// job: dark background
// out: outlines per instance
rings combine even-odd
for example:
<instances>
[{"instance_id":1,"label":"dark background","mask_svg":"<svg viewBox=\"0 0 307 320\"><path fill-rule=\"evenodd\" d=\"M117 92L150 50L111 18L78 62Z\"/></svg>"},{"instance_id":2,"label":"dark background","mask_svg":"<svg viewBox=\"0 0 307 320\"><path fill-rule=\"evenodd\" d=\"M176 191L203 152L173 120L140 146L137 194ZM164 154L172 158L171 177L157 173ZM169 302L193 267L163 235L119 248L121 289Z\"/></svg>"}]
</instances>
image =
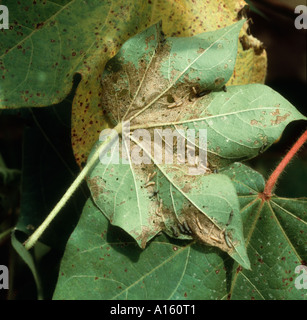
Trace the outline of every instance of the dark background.
<instances>
[{"instance_id":1,"label":"dark background","mask_svg":"<svg viewBox=\"0 0 307 320\"><path fill-rule=\"evenodd\" d=\"M295 18L299 15L294 13L295 6L299 4L306 4L304 1L292 0L259 0L255 1L250 1L253 11L248 15L252 18L251 33L264 43L268 57L268 67L266 80L266 84L278 92L292 103L303 115L307 116L306 65L306 48L307 30L303 29L297 30L294 25ZM306 121L297 121L289 125L285 130L279 142L274 145L261 156L252 160L249 164L267 178L285 154L291 147L302 133L306 130ZM307 148L305 146L287 167L283 175L279 180L276 191L276 195L288 197L301 197L307 195Z\"/></svg>"}]
</instances>

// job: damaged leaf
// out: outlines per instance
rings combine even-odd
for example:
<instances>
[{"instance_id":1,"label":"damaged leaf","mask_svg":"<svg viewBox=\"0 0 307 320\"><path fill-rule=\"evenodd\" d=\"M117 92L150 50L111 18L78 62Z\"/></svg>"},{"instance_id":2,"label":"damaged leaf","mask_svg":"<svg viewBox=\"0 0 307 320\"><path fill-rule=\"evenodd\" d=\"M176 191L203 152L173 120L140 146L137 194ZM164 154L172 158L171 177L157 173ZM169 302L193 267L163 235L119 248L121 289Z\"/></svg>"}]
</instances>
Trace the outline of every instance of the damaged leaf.
<instances>
[{"instance_id":1,"label":"damaged leaf","mask_svg":"<svg viewBox=\"0 0 307 320\"><path fill-rule=\"evenodd\" d=\"M241 161L250 159L262 153L274 143L280 136L287 125L292 121L306 119L296 108L278 93L267 86L259 84L250 84L242 86L235 86L227 87L227 92L214 92L207 96L198 100L185 108L181 119L174 122L175 129L192 129L196 130L207 129L208 140L207 145L208 159L211 165L216 168L222 168L236 161Z\"/></svg>"},{"instance_id":2,"label":"damaged leaf","mask_svg":"<svg viewBox=\"0 0 307 320\"><path fill-rule=\"evenodd\" d=\"M117 139L108 153L107 161L98 163L87 179L95 203L109 219L111 223L124 229L144 248L147 242L162 230L171 236L186 239L196 239L203 243L218 247L229 254L244 267L249 268L249 263L245 250L241 220L235 192L229 180L221 174L215 175L218 169L240 159L248 159L257 155L271 145L280 135L285 126L291 121L305 118L284 99L272 90L262 85L235 86L225 89L224 85L232 75L237 52L238 36L244 22L243 20L231 26L188 38L173 38L165 39L158 24L127 41L116 56L107 64L102 81L102 102L110 122L115 125L128 119L131 132L122 134L125 139ZM193 176L189 173L195 169L201 169L200 163L191 163L188 156L175 164L162 164L157 153L153 157L151 144L139 139L144 133L144 128L148 137L147 141L155 140L158 133L164 139L165 147L160 153L165 153L166 149L175 150L174 159L178 156L173 140L166 142L164 136L168 130L177 133L177 150L180 136L184 136L184 145L189 142L187 132L192 130L195 134L198 153L202 148L199 144L201 130L207 130L208 142L208 162L202 163L202 174ZM139 164L131 160L138 153ZM125 157L126 163L120 162ZM98 142L92 152L99 146Z\"/></svg>"},{"instance_id":3,"label":"damaged leaf","mask_svg":"<svg viewBox=\"0 0 307 320\"><path fill-rule=\"evenodd\" d=\"M244 22L243 20L229 27L187 38L173 38L165 39L159 24L151 27L126 42L116 56L107 64L102 81L102 103L110 122L115 125L125 120L129 120L130 129L135 132L126 139L118 139L109 152L107 162L97 164L88 177L88 182L94 201L113 224L121 227L134 237L143 249L149 240L162 230L175 237L187 230L186 224L191 234L185 234L183 238L195 238L204 243L216 246L229 253L240 263L248 268L248 260L246 256L238 207L235 203L236 196L231 184L224 176L212 174L222 167L239 159L247 159L257 155L271 145L280 135L286 124L294 120L304 118L287 101L267 87L261 85L233 86L225 90L224 85L232 75L237 52L238 36ZM147 129L148 140L155 139L157 131L163 136L168 129L183 134L187 142L186 132L192 129L196 136L196 145L200 152L199 135L201 130L207 130L208 138L209 163L202 164L205 169L200 176L190 177L189 172L194 169L188 158L175 165L161 165L156 154L152 157L151 142L148 147L137 137L141 129ZM143 155L137 165L132 161L132 149L136 153L142 151ZM170 149L175 150L172 140L168 142ZM126 164L118 161L126 156ZM184 180L186 186L181 186Z\"/></svg>"},{"instance_id":4,"label":"damaged leaf","mask_svg":"<svg viewBox=\"0 0 307 320\"><path fill-rule=\"evenodd\" d=\"M102 104L111 122L115 125L122 120L132 118L131 125L141 128L170 127L178 131L190 129L198 131L202 129L208 130L208 160L212 167L220 168L238 160L246 160L254 157L263 152L279 137L286 125L295 120L306 119L285 98L267 86L259 84L253 84L227 87L226 92L221 90L231 75L235 61L237 44L236 40L242 21L232 26L186 39L182 38L162 39L156 25L126 42L116 57L109 62L103 76ZM189 46L183 45L189 41ZM203 44L199 43L203 37Z\"/></svg>"},{"instance_id":5,"label":"damaged leaf","mask_svg":"<svg viewBox=\"0 0 307 320\"><path fill-rule=\"evenodd\" d=\"M72 121L72 144L77 163L82 167L85 163L92 148L99 136L99 132L109 125L105 120L103 106L101 102L101 85L99 80L102 74L105 62L117 52L122 42L118 42L116 33L123 33L130 37L162 19L163 31L167 37L188 37L226 27L241 19L244 15L245 0L221 0L209 1L205 3L201 0L186 1L180 0L171 0L167 1L154 0L142 3L132 2L137 6L134 11L134 6L128 4L124 8L124 12L118 13L114 8L110 10L110 17L117 16L116 30L112 25L106 27L104 31L108 40L108 51L99 56L101 61L93 60L99 64L99 68L93 67L83 74L82 79L77 90L73 104ZM252 46L245 50L240 43L239 45L235 68L232 75L227 84L236 85L258 82L263 83L266 75L266 54L265 50L258 56ZM248 24L240 31L240 37L246 35L248 39L252 37L247 30ZM130 10L141 18L130 23L129 17L133 14L128 11ZM111 34L114 34L113 41L109 41ZM146 15L151 16L146 21ZM133 52L137 54L139 48ZM124 22L122 26L122 17Z\"/></svg>"},{"instance_id":6,"label":"damaged leaf","mask_svg":"<svg viewBox=\"0 0 307 320\"><path fill-rule=\"evenodd\" d=\"M85 206L80 220L69 240L62 260L57 284L53 299L85 299L148 300L152 299L183 300L219 300L223 299L236 300L306 300L305 290L296 288L300 275L295 271L298 266L305 265L307 260L305 247L307 198L292 199L275 196L269 201L262 203L258 196L264 189L265 181L259 173L240 163L235 163L222 172L232 180L238 194L243 222L245 243L251 263L251 270L244 269L217 248L204 246L196 242L171 239L163 235L156 237L144 251L136 247L135 241L116 227L112 227L90 199Z\"/></svg>"},{"instance_id":7,"label":"damaged leaf","mask_svg":"<svg viewBox=\"0 0 307 320\"><path fill-rule=\"evenodd\" d=\"M175 106L182 106L191 105L197 101L197 97L203 96L214 90L221 90L232 75L237 53L239 33L245 21L241 21L225 28L191 37L183 38L171 38L165 39L161 33L161 28L159 24L151 27L140 34L128 40L122 47L118 54L108 62L103 76L102 87L102 104L111 122L115 123L137 117L133 124L153 122L153 119L164 122L176 121L181 115L183 109ZM148 109L154 104L154 108Z\"/></svg>"},{"instance_id":8,"label":"damaged leaf","mask_svg":"<svg viewBox=\"0 0 307 320\"><path fill-rule=\"evenodd\" d=\"M163 18L163 31L168 36L185 37L208 31L212 31L228 26L241 19L246 3L242 0L228 0L208 1L204 4L202 0L187 1L177 0L162 1L158 0L147 1L107 0L76 1L66 0L60 3L54 2L23 0L3 0L2 4L8 6L10 17L10 28L1 30L0 45L0 108L39 107L51 105L62 101L72 89L74 79L76 84L78 77L74 78L76 74L82 75L72 106L72 144L76 161L81 166L85 163L89 153L99 135L99 131L107 126L101 104L101 86L100 79L107 61L115 55L124 41ZM240 44L235 70L228 84L242 84L264 81L266 70L266 54L257 55L252 46L244 49ZM245 27L241 34L249 38Z\"/></svg>"},{"instance_id":9,"label":"damaged leaf","mask_svg":"<svg viewBox=\"0 0 307 320\"><path fill-rule=\"evenodd\" d=\"M157 187L159 191L160 206L162 202L161 215L164 226L164 230L169 236L181 239L195 239L199 242L208 245L217 247L226 252L245 268L250 267L248 258L246 254L244 242L241 218L239 212L239 206L233 185L225 175L219 174L200 175L190 176L181 166L158 166L160 170L157 176Z\"/></svg>"},{"instance_id":10,"label":"damaged leaf","mask_svg":"<svg viewBox=\"0 0 307 320\"><path fill-rule=\"evenodd\" d=\"M153 162L135 165L130 157L130 149L124 140L117 140L112 146L107 163L98 163L87 179L95 202L113 224L121 227L134 237L143 249L149 240L162 230L170 233L170 228L182 223L191 227L189 239L196 238L204 243L217 246L231 255L248 268L248 260L246 256L242 236L242 225L238 212L235 191L227 178L221 175L215 177L202 175L191 181L188 171L182 176L181 164L177 167L168 166L163 169L153 157ZM159 25L154 26L128 41L122 48L117 56L108 63L103 80L103 102L112 122L119 122L125 118L137 120L131 123L137 125L139 121L147 123L160 112L160 119L169 111L171 118L174 114L165 104L174 102L179 93L185 94L185 100L197 100L197 92L221 89L231 76L235 62L238 35L244 20L232 26L186 39L180 38L163 39ZM126 164L118 163L119 141L126 150L128 160ZM165 221L163 205L164 195L175 202L166 206L169 222ZM167 193L155 189L158 183L153 180L164 180L160 185L162 189L169 185ZM180 187L179 177L187 182L185 187ZM189 41L189 50L185 50L185 41ZM227 224L230 215L235 217L232 222ZM225 185L225 193L218 188ZM138 142L134 140L132 148L137 146ZM195 189L191 195L186 189ZM157 174L150 182L148 177ZM178 216L172 223L172 215ZM190 92L192 87L196 92ZM193 223L197 218L198 224ZM206 203L207 198L212 200ZM231 231L225 229L229 227Z\"/></svg>"},{"instance_id":11,"label":"damaged leaf","mask_svg":"<svg viewBox=\"0 0 307 320\"><path fill-rule=\"evenodd\" d=\"M235 191L231 182L225 175L200 175L192 177L179 165L170 166L155 164L136 165L131 162L127 164L116 164L115 153L110 152L109 163L105 165L99 163L93 170L87 180L95 203L110 221L112 225L119 226L135 238L140 247L145 248L147 242L161 231L166 232L170 237L181 239L195 239L207 245L215 246L226 252L247 269L249 266L249 262L245 251L241 218L239 212L239 208ZM150 176L154 177L148 182Z\"/></svg>"}]
</instances>

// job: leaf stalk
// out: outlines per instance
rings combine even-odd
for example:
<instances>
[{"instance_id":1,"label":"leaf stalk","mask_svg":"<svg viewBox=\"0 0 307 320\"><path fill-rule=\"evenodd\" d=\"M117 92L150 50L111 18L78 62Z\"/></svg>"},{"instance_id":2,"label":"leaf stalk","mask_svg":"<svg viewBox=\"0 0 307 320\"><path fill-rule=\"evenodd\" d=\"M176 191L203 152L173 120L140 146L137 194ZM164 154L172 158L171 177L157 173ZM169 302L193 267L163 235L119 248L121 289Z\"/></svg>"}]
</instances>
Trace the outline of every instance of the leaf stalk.
<instances>
[{"instance_id":1,"label":"leaf stalk","mask_svg":"<svg viewBox=\"0 0 307 320\"><path fill-rule=\"evenodd\" d=\"M267 181L265 188L262 194L261 195L262 200L266 200L270 199L272 195L272 191L274 190L276 183L279 178L281 174L294 156L307 140L307 129L295 143L273 172Z\"/></svg>"},{"instance_id":2,"label":"leaf stalk","mask_svg":"<svg viewBox=\"0 0 307 320\"><path fill-rule=\"evenodd\" d=\"M88 161L86 165L82 170L63 196L46 218L43 222L35 231L25 242L24 245L27 250L31 249L35 244L62 208L63 208L74 193L87 175L91 170L96 163L99 158L100 153L107 149L111 142L114 137L114 134L122 132L122 123L119 123L113 130L111 135L109 135L107 139L101 144Z\"/></svg>"}]
</instances>

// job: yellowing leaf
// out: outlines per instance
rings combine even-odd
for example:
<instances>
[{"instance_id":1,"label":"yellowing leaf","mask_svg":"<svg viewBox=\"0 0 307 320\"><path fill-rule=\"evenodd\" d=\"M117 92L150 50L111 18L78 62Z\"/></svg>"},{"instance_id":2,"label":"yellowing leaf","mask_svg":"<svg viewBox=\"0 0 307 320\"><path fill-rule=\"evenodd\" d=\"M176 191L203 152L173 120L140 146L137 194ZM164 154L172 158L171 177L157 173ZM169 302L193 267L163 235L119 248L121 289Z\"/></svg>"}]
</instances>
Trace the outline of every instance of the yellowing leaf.
<instances>
[{"instance_id":1,"label":"yellowing leaf","mask_svg":"<svg viewBox=\"0 0 307 320\"><path fill-rule=\"evenodd\" d=\"M60 102L65 98L72 88L73 78L76 73L81 74L81 81L78 86L72 108L72 144L76 159L79 165L86 161L87 157L101 130L109 125L105 119L101 102L101 78L106 62L115 55L123 43L130 37L163 19L163 32L168 36L189 36L226 27L237 21L245 4L243 0L218 1L186 0L149 0L134 1L130 0L109 0L101 1L67 0L52 2L25 0L2 0L2 4L8 6L10 17L10 30L1 30L0 45L0 108L9 108L46 106ZM265 52L258 56L252 48L243 50L240 44L237 62L231 84L243 84L255 82L263 82L266 70L266 59ZM247 34L243 31L242 36Z\"/></svg>"},{"instance_id":2,"label":"yellowing leaf","mask_svg":"<svg viewBox=\"0 0 307 320\"><path fill-rule=\"evenodd\" d=\"M201 0L184 0L176 1L172 0L166 1L157 0L151 1L149 6L143 5L143 10L151 16L148 20L144 18L134 22L133 28L129 30L129 34L123 35L121 39L128 37L152 24L156 23L162 19L162 24L163 32L168 36L185 37L226 27L231 25L238 20L239 13L245 6L246 2L241 0L223 1L213 1L205 2ZM83 77L80 83L73 103L72 124L72 143L77 163L80 165L85 162L94 143L98 140L99 132L103 129L109 126L103 113L104 107L101 101L101 89L100 81L105 63L111 57L109 54L100 56L99 68L92 68L88 74ZM244 51L241 45L239 45L238 55L233 75L228 84L242 84L258 82L264 82L266 70L266 55L264 50L261 56L258 56L252 48ZM113 46L111 34L107 33L108 43L112 48ZM124 23L133 23L128 20ZM120 28L121 32L126 28ZM114 50L118 51L118 45ZM247 33L243 30L242 35Z\"/></svg>"}]
</instances>

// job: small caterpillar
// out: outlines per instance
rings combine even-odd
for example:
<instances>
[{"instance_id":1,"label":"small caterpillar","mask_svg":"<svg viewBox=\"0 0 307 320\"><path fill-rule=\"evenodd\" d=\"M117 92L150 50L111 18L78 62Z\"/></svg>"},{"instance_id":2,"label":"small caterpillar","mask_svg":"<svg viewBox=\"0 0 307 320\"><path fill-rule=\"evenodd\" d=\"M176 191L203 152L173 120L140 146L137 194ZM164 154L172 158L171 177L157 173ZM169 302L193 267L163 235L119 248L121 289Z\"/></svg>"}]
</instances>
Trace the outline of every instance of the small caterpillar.
<instances>
[{"instance_id":1,"label":"small caterpillar","mask_svg":"<svg viewBox=\"0 0 307 320\"><path fill-rule=\"evenodd\" d=\"M155 184L155 182L151 181L152 182L147 182L144 186L144 188L146 188L150 186L154 186Z\"/></svg>"},{"instance_id":2,"label":"small caterpillar","mask_svg":"<svg viewBox=\"0 0 307 320\"><path fill-rule=\"evenodd\" d=\"M169 105L168 104L168 108L172 108L181 106L183 103L182 101L177 101L179 102L175 102Z\"/></svg>"}]
</instances>

